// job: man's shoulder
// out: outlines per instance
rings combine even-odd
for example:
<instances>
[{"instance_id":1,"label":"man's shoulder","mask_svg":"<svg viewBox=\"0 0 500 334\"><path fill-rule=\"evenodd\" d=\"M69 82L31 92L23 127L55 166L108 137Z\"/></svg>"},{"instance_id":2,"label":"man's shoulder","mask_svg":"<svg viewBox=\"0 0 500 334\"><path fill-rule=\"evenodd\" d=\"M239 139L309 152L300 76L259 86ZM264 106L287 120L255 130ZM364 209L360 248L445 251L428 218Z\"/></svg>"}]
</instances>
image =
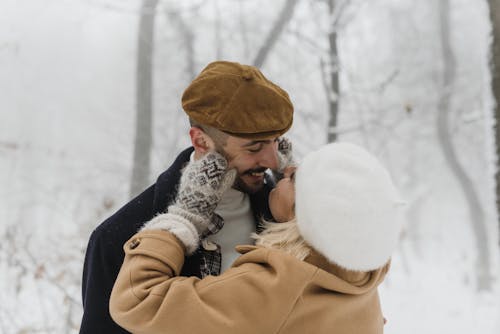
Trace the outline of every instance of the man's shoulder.
<instances>
[{"instance_id":1,"label":"man's shoulder","mask_svg":"<svg viewBox=\"0 0 500 334\"><path fill-rule=\"evenodd\" d=\"M174 201L177 191L177 186L181 176L182 170L189 161L194 148L190 147L181 152L168 169L163 172L157 179L155 186L154 194L153 211L156 213L164 212L167 206Z\"/></svg>"},{"instance_id":2,"label":"man's shoulder","mask_svg":"<svg viewBox=\"0 0 500 334\"><path fill-rule=\"evenodd\" d=\"M106 219L92 232L92 239L100 240L107 235L111 235L116 240L120 242L125 241L132 235L147 221L157 214L164 211L170 202L175 198L176 192L176 186L180 178L182 168L186 161L189 161L189 157L193 149L189 148L180 153L169 168L159 175L155 183L124 205L113 214Z\"/></svg>"}]
</instances>

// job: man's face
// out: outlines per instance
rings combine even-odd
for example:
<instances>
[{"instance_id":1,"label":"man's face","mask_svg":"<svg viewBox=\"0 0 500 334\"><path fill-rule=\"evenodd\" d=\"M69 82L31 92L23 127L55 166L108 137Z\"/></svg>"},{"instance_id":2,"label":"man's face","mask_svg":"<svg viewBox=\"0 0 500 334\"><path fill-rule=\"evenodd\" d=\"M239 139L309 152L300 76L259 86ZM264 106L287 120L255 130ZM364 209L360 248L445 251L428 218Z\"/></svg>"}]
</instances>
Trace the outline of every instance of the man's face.
<instances>
[{"instance_id":1,"label":"man's face","mask_svg":"<svg viewBox=\"0 0 500 334\"><path fill-rule=\"evenodd\" d=\"M277 148L278 144L275 137L261 140L252 140L229 136L223 148L224 154L229 163L229 168L236 168L238 175L235 184L235 188L247 193L255 193L263 187L264 181L264 173L268 168L275 170L278 168Z\"/></svg>"}]
</instances>

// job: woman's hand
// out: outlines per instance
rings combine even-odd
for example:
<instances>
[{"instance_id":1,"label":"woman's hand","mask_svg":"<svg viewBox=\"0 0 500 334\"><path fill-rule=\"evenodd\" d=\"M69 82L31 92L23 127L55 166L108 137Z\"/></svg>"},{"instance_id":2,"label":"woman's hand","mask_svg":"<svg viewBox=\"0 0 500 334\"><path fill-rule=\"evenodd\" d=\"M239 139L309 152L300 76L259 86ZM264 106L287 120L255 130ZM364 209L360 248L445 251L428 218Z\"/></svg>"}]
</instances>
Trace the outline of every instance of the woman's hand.
<instances>
[{"instance_id":1,"label":"woman's hand","mask_svg":"<svg viewBox=\"0 0 500 334\"><path fill-rule=\"evenodd\" d=\"M235 169L228 169L227 160L220 154L216 152L209 152L198 160L190 161L183 171L178 188L177 200L168 207L168 212L157 216L145 225L142 230L161 229L169 231L177 236L186 247L188 254L192 253L198 248L200 237L208 232L215 233L218 228L216 219L214 211L221 199L224 192L233 185L237 173Z\"/></svg>"}]
</instances>

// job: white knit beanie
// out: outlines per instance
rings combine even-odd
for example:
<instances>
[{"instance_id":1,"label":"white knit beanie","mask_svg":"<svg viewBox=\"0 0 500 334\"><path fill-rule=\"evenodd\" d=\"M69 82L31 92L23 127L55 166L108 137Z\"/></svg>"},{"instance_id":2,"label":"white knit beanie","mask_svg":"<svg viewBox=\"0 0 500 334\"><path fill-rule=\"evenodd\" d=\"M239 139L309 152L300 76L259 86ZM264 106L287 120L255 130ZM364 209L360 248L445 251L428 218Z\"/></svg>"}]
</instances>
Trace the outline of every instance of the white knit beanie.
<instances>
[{"instance_id":1,"label":"white knit beanie","mask_svg":"<svg viewBox=\"0 0 500 334\"><path fill-rule=\"evenodd\" d=\"M296 213L298 227L306 242L332 262L348 270L367 271L376 269L384 265L389 259L396 246L401 230L401 213L404 203L400 198L388 172L375 157L359 146L347 143L333 143L325 146L305 157L296 172Z\"/></svg>"}]
</instances>

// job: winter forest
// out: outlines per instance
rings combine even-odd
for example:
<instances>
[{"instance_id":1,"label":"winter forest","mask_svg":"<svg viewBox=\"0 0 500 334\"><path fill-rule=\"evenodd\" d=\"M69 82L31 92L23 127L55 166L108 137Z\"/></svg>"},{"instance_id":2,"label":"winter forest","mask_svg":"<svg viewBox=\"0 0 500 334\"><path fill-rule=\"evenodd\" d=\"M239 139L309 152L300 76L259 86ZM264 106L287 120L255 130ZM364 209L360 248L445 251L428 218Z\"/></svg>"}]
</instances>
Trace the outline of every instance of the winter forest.
<instances>
[{"instance_id":1,"label":"winter forest","mask_svg":"<svg viewBox=\"0 0 500 334\"><path fill-rule=\"evenodd\" d=\"M294 125L288 134L298 158L326 143L338 140L361 144L379 157L391 172L406 201L405 228L389 274L380 290L386 333L478 333L491 334L500 332L499 235L497 154L500 143L496 122L500 114L495 101L500 99L500 0L182 0L1 0L0 7L0 189L0 333L78 333L82 313L81 282L84 255L90 233L102 221L157 178L179 152L189 145L188 122L179 104L183 90L208 62L221 59L259 66L265 75L288 91L295 107Z\"/></svg>"}]
</instances>

